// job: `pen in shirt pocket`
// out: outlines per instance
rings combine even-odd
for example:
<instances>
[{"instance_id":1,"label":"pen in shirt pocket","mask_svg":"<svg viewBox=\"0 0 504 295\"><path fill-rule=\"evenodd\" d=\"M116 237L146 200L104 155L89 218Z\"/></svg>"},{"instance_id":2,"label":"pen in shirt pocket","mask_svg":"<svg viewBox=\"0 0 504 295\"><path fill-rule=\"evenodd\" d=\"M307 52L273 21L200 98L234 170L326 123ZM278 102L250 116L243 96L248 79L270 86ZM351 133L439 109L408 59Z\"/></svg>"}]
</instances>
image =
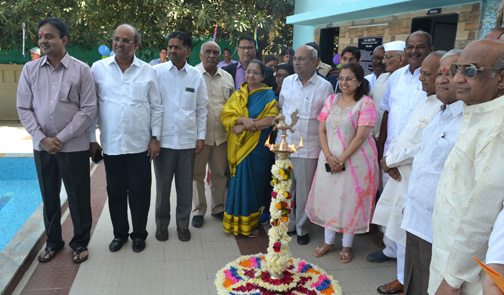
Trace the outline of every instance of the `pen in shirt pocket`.
<instances>
[{"instance_id":1,"label":"pen in shirt pocket","mask_svg":"<svg viewBox=\"0 0 504 295\"><path fill-rule=\"evenodd\" d=\"M72 88L72 84L71 84L68 92L67 99L70 103L71 102L70 97L71 90Z\"/></svg>"}]
</instances>

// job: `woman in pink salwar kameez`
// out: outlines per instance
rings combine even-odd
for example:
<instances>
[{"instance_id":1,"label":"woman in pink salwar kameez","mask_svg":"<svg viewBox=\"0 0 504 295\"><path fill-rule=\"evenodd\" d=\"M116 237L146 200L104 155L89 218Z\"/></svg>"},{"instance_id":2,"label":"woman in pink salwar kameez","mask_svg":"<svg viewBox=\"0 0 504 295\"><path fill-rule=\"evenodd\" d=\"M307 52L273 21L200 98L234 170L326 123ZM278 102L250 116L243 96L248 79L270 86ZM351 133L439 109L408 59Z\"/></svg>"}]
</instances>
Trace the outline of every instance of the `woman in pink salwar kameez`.
<instances>
[{"instance_id":1,"label":"woman in pink salwar kameez","mask_svg":"<svg viewBox=\"0 0 504 295\"><path fill-rule=\"evenodd\" d=\"M306 211L311 221L316 224L325 227L325 243L314 250L313 256L320 257L331 251L335 250L334 242L337 231L343 233L342 249L339 256L339 261L346 264L352 260L352 242L355 234L368 232L374 206L374 199L378 184L378 175L377 148L371 132L377 117L377 113L372 99L367 96L368 91L364 81L364 72L360 64L350 63L342 67L339 78L339 87L343 92L329 96L319 118L319 138L322 149L319 156L317 169L306 206Z\"/></svg>"}]
</instances>

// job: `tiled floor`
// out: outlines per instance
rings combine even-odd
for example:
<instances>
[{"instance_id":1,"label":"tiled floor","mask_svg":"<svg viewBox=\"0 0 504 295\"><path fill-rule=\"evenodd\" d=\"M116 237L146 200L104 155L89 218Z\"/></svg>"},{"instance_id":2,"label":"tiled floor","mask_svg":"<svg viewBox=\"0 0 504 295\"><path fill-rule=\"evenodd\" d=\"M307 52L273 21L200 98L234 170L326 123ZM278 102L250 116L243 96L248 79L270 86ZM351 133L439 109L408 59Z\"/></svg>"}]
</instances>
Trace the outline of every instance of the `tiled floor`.
<instances>
[{"instance_id":1,"label":"tiled floor","mask_svg":"<svg viewBox=\"0 0 504 295\"><path fill-rule=\"evenodd\" d=\"M170 239L165 242L159 242L154 237L155 230L154 215L155 196L153 191L148 226L149 233L146 249L140 253L133 253L130 240L119 252L109 253L108 246L113 237L106 196L106 188L104 168L101 163L96 169L92 169L92 193L94 229L89 247L90 251L90 259L79 266L72 263L72 252L68 246L54 260L47 264L40 264L35 260L15 290L14 294L163 294L216 294L214 285L215 275L218 270L241 255L257 253L266 251L267 242L265 238L252 239L224 233L222 229L222 222L207 214L204 226L198 229L191 227L192 239L184 243L178 240L174 222L169 227ZM377 264L366 262L366 254L380 249L376 246L377 234L357 235L353 245L354 258L350 264L342 264L338 262L338 253L342 243L337 239L337 250L321 258L314 258L311 254L314 249L323 242L323 229L313 224L310 232L311 242L306 246L299 246L294 236L290 246L292 255L320 266L339 281L345 295L366 295L377 294L376 289L379 285L394 280L396 269L394 261ZM71 221L67 213L64 225L65 240L69 242L71 235ZM172 192L172 207L174 212L175 204L175 192ZM210 190L207 185L207 198ZM264 238L267 233L261 232Z\"/></svg>"}]
</instances>

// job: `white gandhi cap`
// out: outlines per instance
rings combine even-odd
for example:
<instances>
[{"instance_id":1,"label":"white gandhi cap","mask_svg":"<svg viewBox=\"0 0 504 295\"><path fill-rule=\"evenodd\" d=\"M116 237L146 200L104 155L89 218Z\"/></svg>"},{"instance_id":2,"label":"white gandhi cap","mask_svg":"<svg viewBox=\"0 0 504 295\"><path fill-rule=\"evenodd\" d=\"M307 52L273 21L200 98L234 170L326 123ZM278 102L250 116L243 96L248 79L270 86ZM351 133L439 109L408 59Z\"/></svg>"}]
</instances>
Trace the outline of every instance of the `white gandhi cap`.
<instances>
[{"instance_id":1,"label":"white gandhi cap","mask_svg":"<svg viewBox=\"0 0 504 295\"><path fill-rule=\"evenodd\" d=\"M392 51L404 51L406 43L403 41L393 41L391 42L390 42L383 44L385 51L385 52Z\"/></svg>"}]
</instances>

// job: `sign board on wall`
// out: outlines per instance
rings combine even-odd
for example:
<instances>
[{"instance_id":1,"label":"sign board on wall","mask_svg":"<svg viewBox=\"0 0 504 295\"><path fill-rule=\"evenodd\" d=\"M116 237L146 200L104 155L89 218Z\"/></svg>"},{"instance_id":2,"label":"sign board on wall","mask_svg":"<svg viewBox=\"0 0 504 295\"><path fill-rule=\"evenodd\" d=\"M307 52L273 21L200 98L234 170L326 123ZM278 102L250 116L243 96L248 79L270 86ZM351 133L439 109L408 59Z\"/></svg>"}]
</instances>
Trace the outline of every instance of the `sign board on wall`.
<instances>
[{"instance_id":1,"label":"sign board on wall","mask_svg":"<svg viewBox=\"0 0 504 295\"><path fill-rule=\"evenodd\" d=\"M358 39L358 48L361 53L361 65L365 71L365 75L369 74L373 71L372 66L372 57L374 49L378 46L383 44L383 37L362 37Z\"/></svg>"}]
</instances>

